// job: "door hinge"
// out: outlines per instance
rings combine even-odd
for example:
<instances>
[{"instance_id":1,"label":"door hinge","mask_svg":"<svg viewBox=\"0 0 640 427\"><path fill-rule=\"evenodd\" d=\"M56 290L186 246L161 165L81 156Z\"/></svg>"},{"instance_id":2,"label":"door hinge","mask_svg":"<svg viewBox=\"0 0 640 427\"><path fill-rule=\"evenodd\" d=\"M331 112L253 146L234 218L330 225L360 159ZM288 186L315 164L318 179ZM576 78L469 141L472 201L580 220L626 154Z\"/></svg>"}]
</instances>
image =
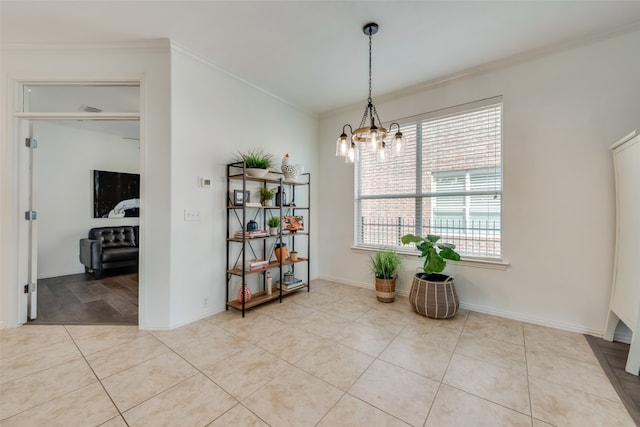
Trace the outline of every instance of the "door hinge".
<instances>
[{"instance_id":1,"label":"door hinge","mask_svg":"<svg viewBox=\"0 0 640 427\"><path fill-rule=\"evenodd\" d=\"M29 284L25 284L24 287L24 293L27 294L29 293Z\"/></svg>"},{"instance_id":2,"label":"door hinge","mask_svg":"<svg viewBox=\"0 0 640 427\"><path fill-rule=\"evenodd\" d=\"M35 283L29 283L24 285L24 293L27 294L31 293L36 292L37 288L37 284Z\"/></svg>"},{"instance_id":3,"label":"door hinge","mask_svg":"<svg viewBox=\"0 0 640 427\"><path fill-rule=\"evenodd\" d=\"M25 214L25 220L30 221L38 220L37 219L37 211L30 210L32 211L26 211Z\"/></svg>"},{"instance_id":4,"label":"door hinge","mask_svg":"<svg viewBox=\"0 0 640 427\"><path fill-rule=\"evenodd\" d=\"M38 144L36 139L32 138L26 138L25 143L26 147L33 149L37 148Z\"/></svg>"}]
</instances>

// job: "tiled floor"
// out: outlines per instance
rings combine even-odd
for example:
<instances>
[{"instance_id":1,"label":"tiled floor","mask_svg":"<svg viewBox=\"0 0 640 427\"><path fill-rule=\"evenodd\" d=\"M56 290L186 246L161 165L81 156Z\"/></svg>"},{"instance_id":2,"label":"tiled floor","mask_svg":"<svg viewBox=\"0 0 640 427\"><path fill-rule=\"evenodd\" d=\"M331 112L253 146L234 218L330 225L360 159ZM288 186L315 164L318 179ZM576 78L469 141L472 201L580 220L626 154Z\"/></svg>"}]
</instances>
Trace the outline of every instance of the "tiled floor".
<instances>
[{"instance_id":1,"label":"tiled floor","mask_svg":"<svg viewBox=\"0 0 640 427\"><path fill-rule=\"evenodd\" d=\"M150 332L127 326L30 326L0 331L0 426L271 426L526 426L635 426L582 335L461 310L454 319L437 321L412 313L406 298L397 298L394 304L377 303L373 291L317 280L312 283L312 293L302 292L275 303L249 311L243 320L237 311L225 312L175 330Z\"/></svg>"}]
</instances>

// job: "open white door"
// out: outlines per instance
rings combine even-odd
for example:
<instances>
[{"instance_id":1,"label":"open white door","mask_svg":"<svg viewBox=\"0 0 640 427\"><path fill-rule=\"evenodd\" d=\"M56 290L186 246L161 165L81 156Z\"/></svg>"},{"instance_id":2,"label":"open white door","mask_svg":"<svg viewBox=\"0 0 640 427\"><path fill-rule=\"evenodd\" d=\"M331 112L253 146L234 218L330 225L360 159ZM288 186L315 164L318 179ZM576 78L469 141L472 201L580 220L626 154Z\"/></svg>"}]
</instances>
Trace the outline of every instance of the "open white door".
<instances>
[{"instance_id":1,"label":"open white door","mask_svg":"<svg viewBox=\"0 0 640 427\"><path fill-rule=\"evenodd\" d=\"M35 319L37 315L37 224L37 212L35 204L35 183L34 174L37 158L37 143L33 136L33 128L31 120L19 120L20 129L18 142L20 146L19 159L21 166L20 180L24 183L20 185L20 210L21 214L19 228L19 234L25 237L18 239L26 244L20 248L19 261L21 265L19 276L19 292L23 295L21 299L20 316L21 323L25 323L29 319Z\"/></svg>"}]
</instances>

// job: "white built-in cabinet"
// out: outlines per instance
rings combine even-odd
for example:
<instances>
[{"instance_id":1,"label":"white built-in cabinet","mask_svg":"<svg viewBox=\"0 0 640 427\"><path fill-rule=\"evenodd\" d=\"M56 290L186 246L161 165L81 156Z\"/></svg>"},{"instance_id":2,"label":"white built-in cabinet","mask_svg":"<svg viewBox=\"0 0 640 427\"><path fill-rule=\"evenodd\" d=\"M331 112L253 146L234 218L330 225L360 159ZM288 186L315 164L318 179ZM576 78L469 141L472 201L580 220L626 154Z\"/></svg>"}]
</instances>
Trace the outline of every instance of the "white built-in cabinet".
<instances>
[{"instance_id":1,"label":"white built-in cabinet","mask_svg":"<svg viewBox=\"0 0 640 427\"><path fill-rule=\"evenodd\" d=\"M638 375L640 370L640 210L640 135L636 130L610 147L613 154L615 177L616 199L616 244L612 291L609 309L609 314L605 331L605 339L611 341L619 321L623 322L627 327L633 331L631 346L625 370L631 374Z\"/></svg>"}]
</instances>

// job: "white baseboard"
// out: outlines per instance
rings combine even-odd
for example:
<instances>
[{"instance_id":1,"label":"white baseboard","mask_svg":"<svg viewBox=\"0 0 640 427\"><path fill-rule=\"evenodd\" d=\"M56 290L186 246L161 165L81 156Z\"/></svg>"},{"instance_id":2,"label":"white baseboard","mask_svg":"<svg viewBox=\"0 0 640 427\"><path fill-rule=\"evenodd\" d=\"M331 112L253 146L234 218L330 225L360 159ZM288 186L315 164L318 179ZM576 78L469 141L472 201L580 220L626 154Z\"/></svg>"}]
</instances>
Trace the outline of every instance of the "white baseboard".
<instances>
[{"instance_id":1,"label":"white baseboard","mask_svg":"<svg viewBox=\"0 0 640 427\"><path fill-rule=\"evenodd\" d=\"M477 312L529 323L582 334L589 334L597 337L602 338L604 334L604 329L592 329L579 325L575 325L561 322L551 321L550 320L497 309L493 307L488 307L465 303L461 300L460 307L469 310ZM375 289L375 285L360 282L345 280L332 277L322 276L319 279L362 288ZM410 291L405 289L397 289L396 294L402 296L408 296ZM627 342L624 335L619 340L616 333L615 341ZM630 335L628 339L630 343Z\"/></svg>"}]
</instances>

